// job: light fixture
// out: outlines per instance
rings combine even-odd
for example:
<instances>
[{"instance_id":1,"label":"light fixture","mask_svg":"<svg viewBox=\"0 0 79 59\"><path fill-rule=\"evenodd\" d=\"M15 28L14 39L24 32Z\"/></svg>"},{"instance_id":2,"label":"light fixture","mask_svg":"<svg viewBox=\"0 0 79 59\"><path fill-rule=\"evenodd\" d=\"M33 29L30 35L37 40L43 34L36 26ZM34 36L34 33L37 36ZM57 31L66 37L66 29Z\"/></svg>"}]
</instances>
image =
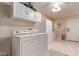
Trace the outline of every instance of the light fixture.
<instances>
[{"instance_id":1,"label":"light fixture","mask_svg":"<svg viewBox=\"0 0 79 59\"><path fill-rule=\"evenodd\" d=\"M61 10L62 9L58 6L63 3L58 2L57 4L57 2L53 4L52 12L53 10L53 12L57 12Z\"/></svg>"},{"instance_id":2,"label":"light fixture","mask_svg":"<svg viewBox=\"0 0 79 59\"><path fill-rule=\"evenodd\" d=\"M56 12L56 9L54 8L51 10L54 12Z\"/></svg>"},{"instance_id":3,"label":"light fixture","mask_svg":"<svg viewBox=\"0 0 79 59\"><path fill-rule=\"evenodd\" d=\"M61 8L59 7L55 7L57 8L52 8L53 13L54 12L57 12L61 10Z\"/></svg>"}]
</instances>

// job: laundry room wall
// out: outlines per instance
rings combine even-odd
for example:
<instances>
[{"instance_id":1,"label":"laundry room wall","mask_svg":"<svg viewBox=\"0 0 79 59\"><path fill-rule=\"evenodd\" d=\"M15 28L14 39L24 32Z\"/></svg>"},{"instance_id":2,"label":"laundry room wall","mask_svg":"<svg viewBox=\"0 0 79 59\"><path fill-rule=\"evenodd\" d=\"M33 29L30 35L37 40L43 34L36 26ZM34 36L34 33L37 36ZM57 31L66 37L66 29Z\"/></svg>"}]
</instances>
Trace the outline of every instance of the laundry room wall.
<instances>
[{"instance_id":1,"label":"laundry room wall","mask_svg":"<svg viewBox=\"0 0 79 59\"><path fill-rule=\"evenodd\" d=\"M55 18L54 21L54 30L56 33L56 39L58 40L62 40L62 34L66 32L66 28L65 30L66 27L65 22L66 24L66 20L63 19L65 18Z\"/></svg>"},{"instance_id":2,"label":"laundry room wall","mask_svg":"<svg viewBox=\"0 0 79 59\"><path fill-rule=\"evenodd\" d=\"M79 14L75 15L74 15L67 18L64 20L67 20L66 25L66 31L67 29L66 36L66 40L77 41L79 41Z\"/></svg>"},{"instance_id":3,"label":"laundry room wall","mask_svg":"<svg viewBox=\"0 0 79 59\"><path fill-rule=\"evenodd\" d=\"M61 26L62 30L61 31L64 31L65 34L66 35L66 40L70 40L70 41L79 41L79 14L74 14L75 15L67 16L67 17L61 17L61 18L58 18L55 20L55 25L57 22L61 22L62 23L62 27ZM55 28L55 29L57 29ZM56 27L56 26L55 26ZM58 32L57 33L58 33Z\"/></svg>"},{"instance_id":4,"label":"laundry room wall","mask_svg":"<svg viewBox=\"0 0 79 59\"><path fill-rule=\"evenodd\" d=\"M16 19L12 19L10 16L10 7L11 6L7 5L0 3L0 53L2 53L2 52L11 54L11 45L12 35L12 31L16 29L27 29L31 28L37 30L38 30L38 26L39 24L38 23L26 22L28 21L24 22L26 21L21 21Z\"/></svg>"}]
</instances>

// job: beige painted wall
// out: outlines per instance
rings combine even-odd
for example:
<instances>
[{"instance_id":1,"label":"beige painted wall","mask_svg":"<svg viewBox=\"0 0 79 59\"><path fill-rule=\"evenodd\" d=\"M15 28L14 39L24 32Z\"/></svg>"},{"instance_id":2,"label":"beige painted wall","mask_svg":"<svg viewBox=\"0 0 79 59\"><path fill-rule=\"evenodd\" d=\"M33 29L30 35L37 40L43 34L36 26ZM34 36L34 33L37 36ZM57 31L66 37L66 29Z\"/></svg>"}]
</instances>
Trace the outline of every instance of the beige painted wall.
<instances>
[{"instance_id":1,"label":"beige painted wall","mask_svg":"<svg viewBox=\"0 0 79 59\"><path fill-rule=\"evenodd\" d=\"M66 29L69 29L69 33L67 30L66 35L66 40L79 41L79 16L77 15L70 17L65 20L67 20L66 25Z\"/></svg>"},{"instance_id":2,"label":"beige painted wall","mask_svg":"<svg viewBox=\"0 0 79 59\"><path fill-rule=\"evenodd\" d=\"M62 40L62 33L65 33L66 32L65 27L66 29L66 23L65 25L66 22L67 21L62 18L56 18L58 19L54 19L54 30L56 33L56 39L58 40ZM57 25L61 24L60 25L60 26Z\"/></svg>"},{"instance_id":3,"label":"beige painted wall","mask_svg":"<svg viewBox=\"0 0 79 59\"><path fill-rule=\"evenodd\" d=\"M66 17L62 18L58 18L54 21L57 23L58 22L62 23L62 25L61 30L62 28L61 32L62 32L64 28L64 32L66 35L66 40L79 41L79 15L77 14L78 15L74 15L64 18ZM66 30L69 29L69 32ZM58 32L57 33L59 36Z\"/></svg>"},{"instance_id":4,"label":"beige painted wall","mask_svg":"<svg viewBox=\"0 0 79 59\"><path fill-rule=\"evenodd\" d=\"M40 25L38 23L34 23L30 22L20 21L16 19L15 20L11 18L10 17L10 6L0 3L0 54L2 52L6 52L11 53L11 43L12 35L12 31L15 29L27 29L31 28L34 29L38 29L38 25Z\"/></svg>"}]
</instances>

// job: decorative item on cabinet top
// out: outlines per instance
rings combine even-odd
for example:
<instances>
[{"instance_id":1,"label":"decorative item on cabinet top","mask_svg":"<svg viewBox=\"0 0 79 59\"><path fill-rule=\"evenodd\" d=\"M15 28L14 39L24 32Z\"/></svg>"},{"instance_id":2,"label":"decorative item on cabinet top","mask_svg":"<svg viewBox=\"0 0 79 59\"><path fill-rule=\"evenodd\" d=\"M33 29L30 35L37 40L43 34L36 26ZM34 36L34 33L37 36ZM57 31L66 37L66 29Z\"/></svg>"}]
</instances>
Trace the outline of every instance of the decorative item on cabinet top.
<instances>
[{"instance_id":1,"label":"decorative item on cabinet top","mask_svg":"<svg viewBox=\"0 0 79 59\"><path fill-rule=\"evenodd\" d=\"M39 22L40 24L41 20L41 13L40 13L29 8L22 4L17 2L13 2L11 9L12 9L11 12L11 17L17 19L29 21L35 22Z\"/></svg>"},{"instance_id":2,"label":"decorative item on cabinet top","mask_svg":"<svg viewBox=\"0 0 79 59\"><path fill-rule=\"evenodd\" d=\"M35 11L37 11L34 7L31 2L19 2L24 5L25 5L25 6L30 8Z\"/></svg>"}]
</instances>

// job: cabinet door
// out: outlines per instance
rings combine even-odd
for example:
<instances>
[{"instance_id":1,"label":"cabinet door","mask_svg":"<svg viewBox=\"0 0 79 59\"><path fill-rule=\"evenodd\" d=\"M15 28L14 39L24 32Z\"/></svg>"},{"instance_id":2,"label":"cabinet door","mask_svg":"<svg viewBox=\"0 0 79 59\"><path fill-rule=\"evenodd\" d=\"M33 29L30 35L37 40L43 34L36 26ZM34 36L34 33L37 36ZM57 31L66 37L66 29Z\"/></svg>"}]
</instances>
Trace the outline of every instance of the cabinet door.
<instances>
[{"instance_id":1,"label":"cabinet door","mask_svg":"<svg viewBox=\"0 0 79 59\"><path fill-rule=\"evenodd\" d=\"M27 7L25 7L24 12L24 16L26 17L23 17L30 21L35 21L34 18L35 20L35 16L33 15L35 15L34 11Z\"/></svg>"},{"instance_id":2,"label":"cabinet door","mask_svg":"<svg viewBox=\"0 0 79 59\"><path fill-rule=\"evenodd\" d=\"M24 10L24 18L30 21L31 21L30 17L29 14L30 16L30 11L28 7L25 7Z\"/></svg>"},{"instance_id":3,"label":"cabinet door","mask_svg":"<svg viewBox=\"0 0 79 59\"><path fill-rule=\"evenodd\" d=\"M29 56L38 55L36 54L40 55L36 52L38 52L39 47L38 43L40 42L38 40L40 39L36 37L38 36L34 36L32 37L26 38L30 40L27 41L26 39L26 41L22 43L22 55L25 56Z\"/></svg>"},{"instance_id":4,"label":"cabinet door","mask_svg":"<svg viewBox=\"0 0 79 59\"><path fill-rule=\"evenodd\" d=\"M43 34L41 35L40 36L40 49L41 47L40 54L43 55L48 49L48 39L47 34Z\"/></svg>"},{"instance_id":5,"label":"cabinet door","mask_svg":"<svg viewBox=\"0 0 79 59\"><path fill-rule=\"evenodd\" d=\"M35 21L35 12L31 10L30 9L29 18L33 21Z\"/></svg>"},{"instance_id":6,"label":"cabinet door","mask_svg":"<svg viewBox=\"0 0 79 59\"><path fill-rule=\"evenodd\" d=\"M35 18L36 22L41 22L41 14L37 12L35 12Z\"/></svg>"},{"instance_id":7,"label":"cabinet door","mask_svg":"<svg viewBox=\"0 0 79 59\"><path fill-rule=\"evenodd\" d=\"M20 18L24 18L24 10L25 6L19 3L15 2L13 4L13 16L16 17Z\"/></svg>"}]
</instances>

